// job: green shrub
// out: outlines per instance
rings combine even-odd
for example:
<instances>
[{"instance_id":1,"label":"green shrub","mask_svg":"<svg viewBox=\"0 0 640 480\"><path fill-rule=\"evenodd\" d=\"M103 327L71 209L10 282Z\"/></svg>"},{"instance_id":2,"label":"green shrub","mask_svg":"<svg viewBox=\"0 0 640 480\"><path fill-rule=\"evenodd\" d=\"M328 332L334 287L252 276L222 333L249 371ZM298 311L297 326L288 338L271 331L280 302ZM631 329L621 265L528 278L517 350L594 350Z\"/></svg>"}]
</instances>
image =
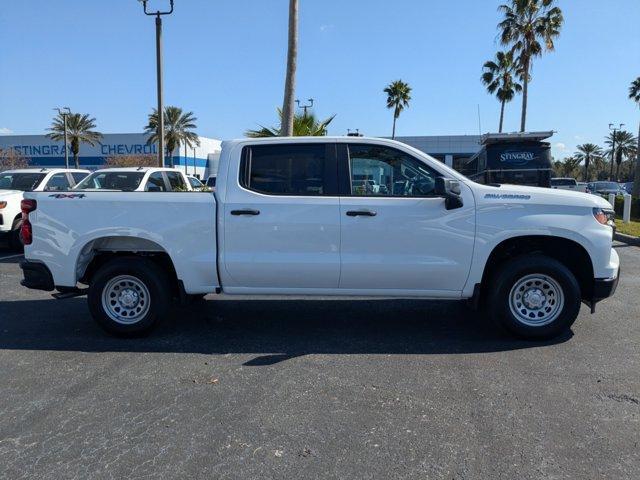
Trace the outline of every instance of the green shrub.
<instances>
[{"instance_id":1,"label":"green shrub","mask_svg":"<svg viewBox=\"0 0 640 480\"><path fill-rule=\"evenodd\" d=\"M631 211L631 218L635 220L640 220L640 197L632 198ZM623 213L624 203L624 196L617 196L615 202L615 208L616 214L622 217Z\"/></svg>"}]
</instances>

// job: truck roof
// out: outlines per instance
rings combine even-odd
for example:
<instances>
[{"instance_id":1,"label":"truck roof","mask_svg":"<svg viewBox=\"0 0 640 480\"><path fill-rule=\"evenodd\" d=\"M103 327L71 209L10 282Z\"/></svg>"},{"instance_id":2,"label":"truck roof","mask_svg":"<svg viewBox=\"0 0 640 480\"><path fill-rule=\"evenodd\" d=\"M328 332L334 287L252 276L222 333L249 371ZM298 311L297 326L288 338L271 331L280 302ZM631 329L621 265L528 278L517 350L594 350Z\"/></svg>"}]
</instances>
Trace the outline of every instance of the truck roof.
<instances>
[{"instance_id":1,"label":"truck roof","mask_svg":"<svg viewBox=\"0 0 640 480\"><path fill-rule=\"evenodd\" d=\"M83 172L81 173L89 172L89 170L83 169L77 169L55 168L37 167L32 168L14 169L4 171L0 173L45 173L73 172Z\"/></svg>"},{"instance_id":2,"label":"truck roof","mask_svg":"<svg viewBox=\"0 0 640 480\"><path fill-rule=\"evenodd\" d=\"M173 171L182 172L178 168L162 167L114 167L110 168L105 168L99 169L94 172L137 172L160 171Z\"/></svg>"},{"instance_id":3,"label":"truck roof","mask_svg":"<svg viewBox=\"0 0 640 480\"><path fill-rule=\"evenodd\" d=\"M241 138L222 141L222 145L227 147L245 143L250 144L295 143L324 143L328 142L343 143L371 143L371 142L384 144L395 143L404 147L414 148L406 144L398 141L380 137L369 137L363 136L359 137L351 136L293 136L291 137L279 137Z\"/></svg>"}]
</instances>

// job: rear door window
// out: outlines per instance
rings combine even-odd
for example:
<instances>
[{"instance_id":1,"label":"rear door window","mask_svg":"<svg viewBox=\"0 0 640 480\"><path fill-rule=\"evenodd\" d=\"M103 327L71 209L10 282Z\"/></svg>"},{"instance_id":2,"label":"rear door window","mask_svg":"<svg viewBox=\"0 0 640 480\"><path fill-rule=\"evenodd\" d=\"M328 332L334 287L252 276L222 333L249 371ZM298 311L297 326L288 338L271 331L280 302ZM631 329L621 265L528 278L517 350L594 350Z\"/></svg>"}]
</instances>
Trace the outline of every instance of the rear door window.
<instances>
[{"instance_id":1,"label":"rear door window","mask_svg":"<svg viewBox=\"0 0 640 480\"><path fill-rule=\"evenodd\" d=\"M188 189L183 177L180 173L168 171L166 174L172 191L187 191Z\"/></svg>"},{"instance_id":2,"label":"rear door window","mask_svg":"<svg viewBox=\"0 0 640 480\"><path fill-rule=\"evenodd\" d=\"M50 179L49 179L45 188L45 191L53 191L66 190L70 189L70 183L66 173L59 173L52 175Z\"/></svg>"},{"instance_id":3,"label":"rear door window","mask_svg":"<svg viewBox=\"0 0 640 480\"><path fill-rule=\"evenodd\" d=\"M335 145L327 143L308 144L257 145L245 148L241 167L240 182L243 187L261 193L272 195L317 196L332 195L337 195L337 164L335 160Z\"/></svg>"},{"instance_id":4,"label":"rear door window","mask_svg":"<svg viewBox=\"0 0 640 480\"><path fill-rule=\"evenodd\" d=\"M151 174L150 175L147 181L145 188L146 191L164 192L168 190L167 189L164 178L163 173L159 171Z\"/></svg>"},{"instance_id":5,"label":"rear door window","mask_svg":"<svg viewBox=\"0 0 640 480\"><path fill-rule=\"evenodd\" d=\"M78 184L85 178L86 178L88 174L87 173L79 172L72 172L71 174L75 184L77 185Z\"/></svg>"}]
</instances>

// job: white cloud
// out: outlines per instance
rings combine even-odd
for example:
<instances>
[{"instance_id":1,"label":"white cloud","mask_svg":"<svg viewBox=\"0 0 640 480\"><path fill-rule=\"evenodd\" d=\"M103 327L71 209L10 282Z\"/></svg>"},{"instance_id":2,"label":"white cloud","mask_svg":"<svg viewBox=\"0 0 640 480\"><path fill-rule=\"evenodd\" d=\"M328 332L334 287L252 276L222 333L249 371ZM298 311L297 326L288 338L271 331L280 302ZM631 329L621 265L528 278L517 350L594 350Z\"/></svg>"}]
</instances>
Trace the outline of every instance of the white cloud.
<instances>
[{"instance_id":1,"label":"white cloud","mask_svg":"<svg viewBox=\"0 0 640 480\"><path fill-rule=\"evenodd\" d=\"M334 25L332 24L321 24L319 28L321 32L325 32L330 30L334 28Z\"/></svg>"},{"instance_id":2,"label":"white cloud","mask_svg":"<svg viewBox=\"0 0 640 480\"><path fill-rule=\"evenodd\" d=\"M574 139L577 141L579 141L583 140L583 137L580 135L574 135Z\"/></svg>"},{"instance_id":3,"label":"white cloud","mask_svg":"<svg viewBox=\"0 0 640 480\"><path fill-rule=\"evenodd\" d=\"M0 127L0 135L6 135L11 134L14 132L10 129L5 127Z\"/></svg>"},{"instance_id":4,"label":"white cloud","mask_svg":"<svg viewBox=\"0 0 640 480\"><path fill-rule=\"evenodd\" d=\"M567 148L565 144L561 142L560 142L553 144L554 149L559 150L557 151L563 152L567 150Z\"/></svg>"}]
</instances>

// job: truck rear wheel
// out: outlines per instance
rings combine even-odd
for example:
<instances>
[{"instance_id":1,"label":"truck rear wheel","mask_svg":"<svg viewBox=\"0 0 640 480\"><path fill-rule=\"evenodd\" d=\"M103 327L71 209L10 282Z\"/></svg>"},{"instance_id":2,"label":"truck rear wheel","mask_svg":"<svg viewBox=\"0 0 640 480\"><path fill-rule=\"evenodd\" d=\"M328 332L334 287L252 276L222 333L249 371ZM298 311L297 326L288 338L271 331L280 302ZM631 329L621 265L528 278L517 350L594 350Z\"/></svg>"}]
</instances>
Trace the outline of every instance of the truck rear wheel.
<instances>
[{"instance_id":1,"label":"truck rear wheel","mask_svg":"<svg viewBox=\"0 0 640 480\"><path fill-rule=\"evenodd\" d=\"M140 336L149 332L169 311L171 293L166 273L154 263L142 258L128 257L114 259L102 266L93 276L88 293L88 304L92 316L101 327L108 332L120 336Z\"/></svg>"},{"instance_id":2,"label":"truck rear wheel","mask_svg":"<svg viewBox=\"0 0 640 480\"><path fill-rule=\"evenodd\" d=\"M581 297L580 287L573 273L564 265L555 259L539 254L520 256L501 265L492 282L489 306L489 314L501 326L516 336L527 339L546 339L555 337L567 331L577 318L580 309Z\"/></svg>"}]
</instances>

